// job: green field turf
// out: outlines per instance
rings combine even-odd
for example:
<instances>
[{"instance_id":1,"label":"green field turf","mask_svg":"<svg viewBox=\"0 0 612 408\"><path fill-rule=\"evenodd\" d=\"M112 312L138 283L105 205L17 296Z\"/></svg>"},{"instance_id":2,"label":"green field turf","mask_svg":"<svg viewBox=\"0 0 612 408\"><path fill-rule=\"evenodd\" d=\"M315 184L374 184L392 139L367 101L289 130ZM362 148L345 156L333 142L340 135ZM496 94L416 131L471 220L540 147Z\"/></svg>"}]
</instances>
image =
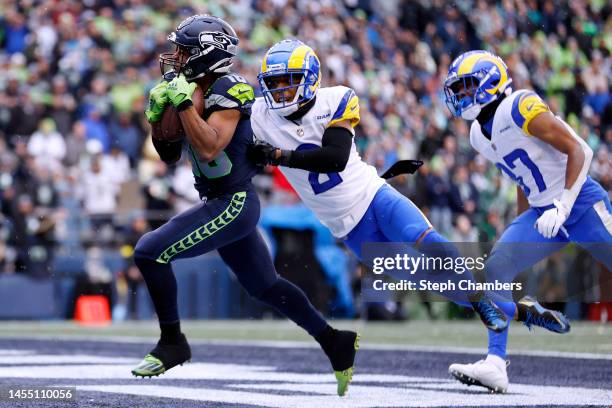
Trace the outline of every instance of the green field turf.
<instances>
[{"instance_id":1,"label":"green field turf","mask_svg":"<svg viewBox=\"0 0 612 408\"><path fill-rule=\"evenodd\" d=\"M338 321L333 324L338 327L357 329L362 335L362 346L383 344L411 346L442 347L457 347L482 349L486 347L486 333L479 321L413 321L402 323L371 323L358 321ZM530 332L526 327L514 322L511 328L509 344L510 350L535 351L551 351L612 354L612 324L578 322L572 323L571 333L564 335L554 334L538 328ZM182 323L183 330L191 340L290 341L310 341L309 337L291 322L279 320L210 320L206 321L186 321ZM86 336L94 338L102 338L106 336L117 336L149 338L153 341L158 337L157 323L153 321L140 321L116 323L105 327L85 327L72 322L9 322L0 322L0 337L41 337Z\"/></svg>"}]
</instances>

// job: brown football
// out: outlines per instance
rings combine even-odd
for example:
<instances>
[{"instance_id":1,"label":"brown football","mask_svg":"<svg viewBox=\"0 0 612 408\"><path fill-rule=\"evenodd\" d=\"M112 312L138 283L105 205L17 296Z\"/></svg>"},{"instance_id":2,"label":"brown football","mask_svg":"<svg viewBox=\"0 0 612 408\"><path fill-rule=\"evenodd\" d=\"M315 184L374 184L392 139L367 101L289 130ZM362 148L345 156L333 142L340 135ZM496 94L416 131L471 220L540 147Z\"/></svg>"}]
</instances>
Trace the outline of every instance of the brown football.
<instances>
[{"instance_id":1,"label":"brown football","mask_svg":"<svg viewBox=\"0 0 612 408\"><path fill-rule=\"evenodd\" d=\"M157 139L167 141L178 141L183 139L185 135L177 110L170 102L163 112L161 120L156 125L157 128L155 133ZM202 89L198 86L195 90L192 96L193 104L196 110L200 116L204 113L204 95Z\"/></svg>"}]
</instances>

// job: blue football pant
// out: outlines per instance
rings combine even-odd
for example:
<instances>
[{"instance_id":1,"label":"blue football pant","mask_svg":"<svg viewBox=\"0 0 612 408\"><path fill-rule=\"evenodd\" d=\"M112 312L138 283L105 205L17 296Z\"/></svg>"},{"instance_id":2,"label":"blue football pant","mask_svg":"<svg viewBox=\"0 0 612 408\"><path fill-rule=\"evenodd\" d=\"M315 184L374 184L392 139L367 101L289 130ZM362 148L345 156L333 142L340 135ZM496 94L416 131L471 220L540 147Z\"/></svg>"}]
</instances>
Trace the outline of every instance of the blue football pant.
<instances>
[{"instance_id":1,"label":"blue football pant","mask_svg":"<svg viewBox=\"0 0 612 408\"><path fill-rule=\"evenodd\" d=\"M357 225L346 237L345 243L361 261L362 259L362 245L368 243L400 242L409 244L413 244L421 240L420 245L416 250L406 245L405 250L410 257L418 257L422 253L431 257L449 257L456 258L460 255L456 247L434 230L432 226L424 215L413 202L390 186L386 184L379 189L363 217ZM431 282L441 282L474 279L469 271L459 275L453 271L429 271L426 276L424 271L418 271L410 277L406 275L406 279L421 279L426 277ZM468 293L458 290L445 292L441 294L459 304L471 308L470 304L467 300Z\"/></svg>"},{"instance_id":2,"label":"blue football pant","mask_svg":"<svg viewBox=\"0 0 612 408\"><path fill-rule=\"evenodd\" d=\"M486 263L487 281L512 282L519 273L551 255L562 248L570 242L574 242L590 252L592 256L605 265L608 269L612 270L612 206L608 200L603 200L588 209L572 224L564 226L565 231L560 231L557 236L550 239L543 237L534 226L542 211L531 208L515 219L504 232L492 250L491 256ZM499 334L489 330L489 353L505 358L508 328ZM489 294L505 312L509 305L514 305L511 291L499 291Z\"/></svg>"}]
</instances>

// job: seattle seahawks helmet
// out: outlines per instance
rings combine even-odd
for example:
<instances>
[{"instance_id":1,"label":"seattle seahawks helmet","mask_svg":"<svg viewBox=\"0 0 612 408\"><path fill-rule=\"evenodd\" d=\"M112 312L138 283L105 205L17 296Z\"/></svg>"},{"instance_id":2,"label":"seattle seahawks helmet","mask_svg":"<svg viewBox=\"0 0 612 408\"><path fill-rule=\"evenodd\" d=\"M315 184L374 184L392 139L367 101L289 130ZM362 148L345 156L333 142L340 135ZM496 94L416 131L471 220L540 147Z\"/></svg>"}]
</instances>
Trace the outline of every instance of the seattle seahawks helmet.
<instances>
[{"instance_id":1,"label":"seattle seahawks helmet","mask_svg":"<svg viewBox=\"0 0 612 408\"><path fill-rule=\"evenodd\" d=\"M208 15L194 15L182 21L176 29L168 35L167 39L178 47L174 53L164 53L159 56L160 68L163 75L172 69L177 75L183 73L188 81L202 77L209 73L227 73L233 64L233 58L237 53L239 40L235 31L227 22L220 18ZM177 59L178 50L186 51L188 57Z\"/></svg>"},{"instance_id":2,"label":"seattle seahawks helmet","mask_svg":"<svg viewBox=\"0 0 612 408\"><path fill-rule=\"evenodd\" d=\"M489 52L481 50L465 52L455 59L450 66L444 86L447 106L454 117L461 117L467 120L475 120L484 107L497 99L508 90L512 82L506 65L501 58Z\"/></svg>"}]
</instances>

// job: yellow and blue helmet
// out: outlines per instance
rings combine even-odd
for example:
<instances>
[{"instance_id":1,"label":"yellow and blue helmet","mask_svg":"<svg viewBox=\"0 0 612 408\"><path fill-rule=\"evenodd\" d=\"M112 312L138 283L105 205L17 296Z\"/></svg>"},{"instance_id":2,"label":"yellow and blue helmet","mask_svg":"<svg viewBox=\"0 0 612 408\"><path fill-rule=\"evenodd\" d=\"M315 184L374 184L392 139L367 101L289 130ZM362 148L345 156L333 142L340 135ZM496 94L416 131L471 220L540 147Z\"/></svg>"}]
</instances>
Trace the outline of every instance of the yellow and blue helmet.
<instances>
[{"instance_id":1,"label":"yellow and blue helmet","mask_svg":"<svg viewBox=\"0 0 612 408\"><path fill-rule=\"evenodd\" d=\"M456 117L461 117L467 120L474 120L485 106L498 99L509 87L512 82L506 65L501 58L489 52L481 50L465 52L455 59L450 66L444 85L447 106L452 114Z\"/></svg>"},{"instance_id":2,"label":"yellow and blue helmet","mask_svg":"<svg viewBox=\"0 0 612 408\"><path fill-rule=\"evenodd\" d=\"M279 42L271 47L264 57L258 77L264 98L269 108L282 116L287 116L296 111L302 106L315 97L321 81L320 62L313 49L300 41L293 39L287 39ZM285 100L285 91L292 88L296 88L295 96L290 100ZM284 86L279 86L279 77L284 77L288 84ZM275 94L281 95L280 101L276 101L273 96Z\"/></svg>"}]
</instances>

